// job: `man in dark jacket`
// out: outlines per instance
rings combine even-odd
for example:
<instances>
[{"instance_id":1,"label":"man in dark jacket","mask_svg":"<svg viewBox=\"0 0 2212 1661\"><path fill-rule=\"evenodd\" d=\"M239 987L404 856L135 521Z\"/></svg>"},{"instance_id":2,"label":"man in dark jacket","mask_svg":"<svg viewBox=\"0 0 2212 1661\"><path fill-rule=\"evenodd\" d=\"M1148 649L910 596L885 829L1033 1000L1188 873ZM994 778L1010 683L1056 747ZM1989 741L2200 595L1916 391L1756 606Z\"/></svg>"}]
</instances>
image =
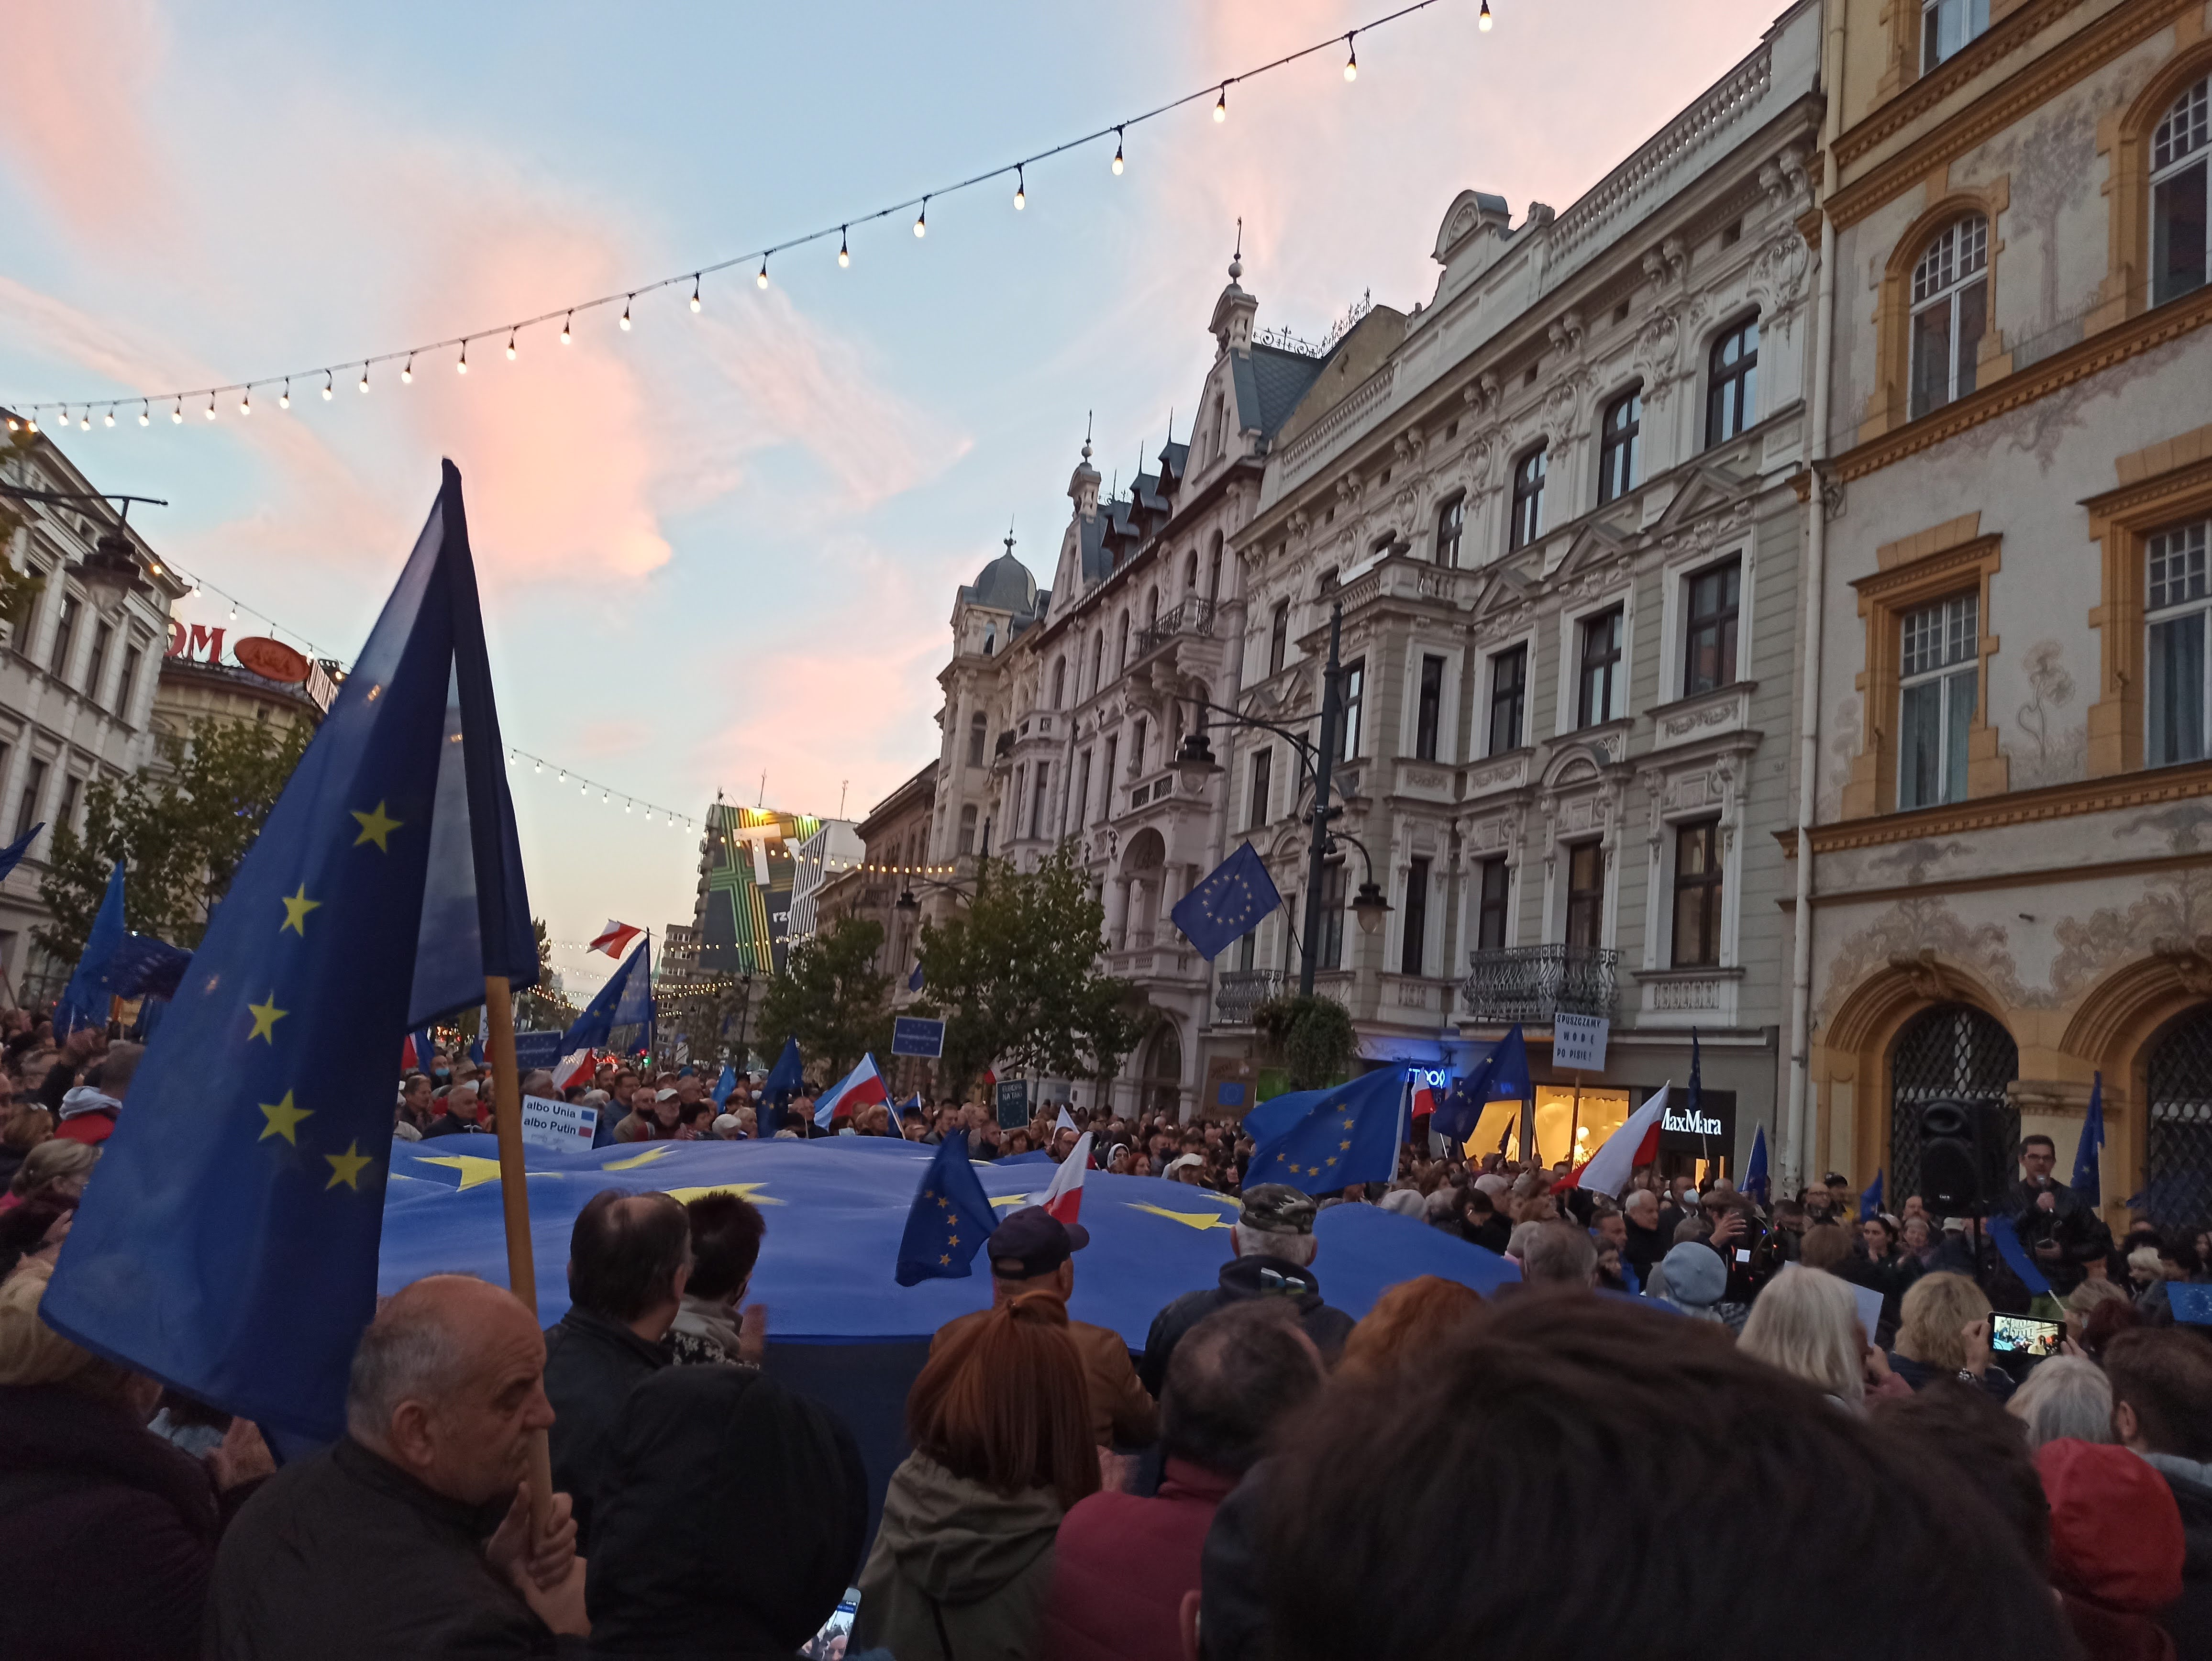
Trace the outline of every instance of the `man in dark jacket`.
<instances>
[{"instance_id":1,"label":"man in dark jacket","mask_svg":"<svg viewBox=\"0 0 2212 1661\"><path fill-rule=\"evenodd\" d=\"M225 1536L216 1560L204 1652L216 1661L409 1656L537 1657L582 1652L584 1573L565 1496L556 1496L546 1532L534 1531L525 1478L534 1440L553 1421L542 1384L544 1342L526 1310L507 1293L466 1276L435 1275L416 1282L389 1299L363 1335L349 1374L346 1435L331 1448L290 1464L261 1487Z\"/></svg>"},{"instance_id":2,"label":"man in dark jacket","mask_svg":"<svg viewBox=\"0 0 2212 1661\"><path fill-rule=\"evenodd\" d=\"M1634 1269L1640 1282L1648 1282L1651 1269L1664 1256L1674 1242L1660 1230L1661 1208L1656 1194L1648 1189L1632 1189L1623 1202L1622 1214L1627 1231L1621 1254L1623 1261Z\"/></svg>"},{"instance_id":3,"label":"man in dark jacket","mask_svg":"<svg viewBox=\"0 0 2212 1661\"><path fill-rule=\"evenodd\" d=\"M2104 1257L2112 1247L2110 1231L2088 1202L2054 1176L2057 1151L2051 1137L2037 1133L2023 1138L2020 1151L2021 1177L2012 1185L2006 1206L2018 1235L2058 1296L2074 1290L2086 1277L2087 1262Z\"/></svg>"},{"instance_id":4,"label":"man in dark jacket","mask_svg":"<svg viewBox=\"0 0 2212 1661\"><path fill-rule=\"evenodd\" d=\"M691 1262L688 1217L681 1204L665 1194L633 1195L607 1189L586 1203L573 1226L568 1273L571 1307L558 1323L547 1330L544 1388L556 1415L550 1440L554 1487L573 1497L581 1554L590 1556L598 1503L606 1489L625 1400L634 1385L672 1362L665 1337L680 1309Z\"/></svg>"},{"instance_id":5,"label":"man in dark jacket","mask_svg":"<svg viewBox=\"0 0 2212 1661\"><path fill-rule=\"evenodd\" d=\"M1185 1333L1214 1311L1236 1301L1259 1297L1285 1297L1295 1302L1303 1328L1326 1359L1333 1361L1355 1323L1351 1316L1324 1303L1319 1283L1310 1268L1318 1250L1314 1231L1317 1207L1310 1197L1285 1184L1264 1183L1244 1191L1242 1215L1231 1230L1233 1260L1221 1269L1218 1287L1183 1293L1161 1311L1152 1325L1139 1369L1139 1380L1156 1398L1162 1389L1173 1350Z\"/></svg>"},{"instance_id":6,"label":"man in dark jacket","mask_svg":"<svg viewBox=\"0 0 2212 1661\"><path fill-rule=\"evenodd\" d=\"M2141 1456L2163 1475L2180 1512L2185 1542L2182 1596L2158 1615L2180 1657L2212 1656L2212 1348L2198 1332L2167 1329L2124 1331L2110 1342L2102 1358L2112 1394L2112 1433L2121 1445Z\"/></svg>"}]
</instances>

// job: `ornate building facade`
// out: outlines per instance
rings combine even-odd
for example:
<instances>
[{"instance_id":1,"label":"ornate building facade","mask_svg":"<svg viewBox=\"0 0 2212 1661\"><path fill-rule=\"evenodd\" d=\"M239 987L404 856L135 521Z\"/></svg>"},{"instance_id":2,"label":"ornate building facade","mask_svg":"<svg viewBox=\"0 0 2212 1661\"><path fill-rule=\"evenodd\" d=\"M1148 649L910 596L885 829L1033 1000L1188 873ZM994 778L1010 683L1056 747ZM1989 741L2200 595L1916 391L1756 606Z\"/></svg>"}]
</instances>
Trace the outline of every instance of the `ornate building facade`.
<instances>
[{"instance_id":1,"label":"ornate building facade","mask_svg":"<svg viewBox=\"0 0 2212 1661\"><path fill-rule=\"evenodd\" d=\"M2212 287L2206 287L2212 47L2202 0L1995 0L1985 9L1837 0L1831 18L1829 176L1820 234L1834 246L1832 366L1821 400L1830 453L1820 462L1825 546L1805 893L1803 1160L1907 1186L1918 1168L1920 1104L1957 1094L2001 1104L2016 1131L2051 1134L2069 1165L2094 1081L2102 1076L2106 1214L2118 1221L2130 1196L2160 1220L2196 1220L2212 1200L2212 660L2206 641L2212 492Z\"/></svg>"}]
</instances>

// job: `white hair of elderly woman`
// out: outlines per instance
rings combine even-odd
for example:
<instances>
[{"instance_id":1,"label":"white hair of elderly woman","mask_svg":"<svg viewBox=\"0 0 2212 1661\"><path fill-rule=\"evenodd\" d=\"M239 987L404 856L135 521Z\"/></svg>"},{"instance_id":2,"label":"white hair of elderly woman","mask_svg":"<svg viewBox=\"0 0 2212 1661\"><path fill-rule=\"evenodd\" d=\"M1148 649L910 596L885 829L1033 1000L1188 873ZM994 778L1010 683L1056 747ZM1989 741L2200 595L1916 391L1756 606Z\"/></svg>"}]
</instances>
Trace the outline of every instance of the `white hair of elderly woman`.
<instances>
[{"instance_id":1,"label":"white hair of elderly woman","mask_svg":"<svg viewBox=\"0 0 2212 1661\"><path fill-rule=\"evenodd\" d=\"M2023 1421L2031 1448L2039 1448L2049 1441L2071 1438L2098 1444L2116 1441L2112 1427L2112 1395L2109 1380L2097 1364L2081 1355L2057 1355L2038 1361L2006 1404L2008 1411Z\"/></svg>"},{"instance_id":2,"label":"white hair of elderly woman","mask_svg":"<svg viewBox=\"0 0 2212 1661\"><path fill-rule=\"evenodd\" d=\"M1740 1337L1739 1348L1776 1368L1812 1383L1855 1412L1863 1408L1863 1358L1867 1340L1859 1319L1856 1300L1847 1283L1834 1275L1793 1263L1765 1288L1753 1305Z\"/></svg>"}]
</instances>

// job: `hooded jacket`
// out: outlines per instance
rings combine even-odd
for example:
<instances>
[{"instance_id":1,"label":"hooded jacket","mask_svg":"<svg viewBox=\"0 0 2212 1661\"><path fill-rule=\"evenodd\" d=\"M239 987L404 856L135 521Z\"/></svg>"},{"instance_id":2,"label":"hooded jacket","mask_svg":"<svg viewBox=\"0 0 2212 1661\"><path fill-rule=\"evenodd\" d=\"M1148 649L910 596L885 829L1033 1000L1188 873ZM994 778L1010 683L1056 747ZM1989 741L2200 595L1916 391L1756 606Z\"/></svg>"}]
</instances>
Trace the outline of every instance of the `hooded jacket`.
<instances>
[{"instance_id":1,"label":"hooded jacket","mask_svg":"<svg viewBox=\"0 0 2212 1661\"><path fill-rule=\"evenodd\" d=\"M2175 1602L2183 1591L2184 1530L2179 1512L2160 1473L2140 1457L2119 1446L2062 1438L2042 1445L2034 1456L2051 1509L2051 1539L2050 1575L2085 1652L2102 1661L2157 1661L2175 1652L2172 1642L2152 1617Z\"/></svg>"},{"instance_id":2,"label":"hooded jacket","mask_svg":"<svg viewBox=\"0 0 2212 1661\"><path fill-rule=\"evenodd\" d=\"M1314 1270L1273 1255L1261 1253L1234 1258L1220 1269L1218 1287L1184 1293L1168 1304L1154 1319L1138 1370L1140 1384L1156 1401L1162 1393L1170 1358L1182 1336L1206 1317L1231 1304L1262 1297L1285 1297L1293 1300L1303 1328L1328 1362L1333 1365L1353 1325L1353 1317L1325 1303Z\"/></svg>"},{"instance_id":3,"label":"hooded jacket","mask_svg":"<svg viewBox=\"0 0 2212 1661\"><path fill-rule=\"evenodd\" d=\"M864 1542L868 1505L863 1467L852 1434L831 1414L749 1366L678 1366L655 1373L632 1390L618 1433L586 1576L594 1657L787 1658L824 1625L852 1579Z\"/></svg>"},{"instance_id":4,"label":"hooded jacket","mask_svg":"<svg viewBox=\"0 0 2212 1661\"><path fill-rule=\"evenodd\" d=\"M1053 1577L1054 1537L1063 1514L1057 1495L1046 1488L1007 1495L953 1473L918 1451L902 1463L890 1479L875 1543L859 1583L862 1595L853 1634L854 1650L885 1646L902 1661L1027 1661L1035 1653Z\"/></svg>"},{"instance_id":5,"label":"hooded jacket","mask_svg":"<svg viewBox=\"0 0 2212 1661\"><path fill-rule=\"evenodd\" d=\"M608 1484L624 1404L633 1386L672 1363L670 1349L640 1337L624 1323L573 1304L560 1323L547 1329L544 1389L556 1416L549 1443L554 1490L570 1494L578 1531L577 1552L588 1559L592 1555L598 1504Z\"/></svg>"},{"instance_id":6,"label":"hooded jacket","mask_svg":"<svg viewBox=\"0 0 2212 1661\"><path fill-rule=\"evenodd\" d=\"M54 1135L58 1139L75 1141L95 1146L106 1140L113 1131L121 1102L92 1086L78 1086L70 1088L63 1097L58 1116L58 1122Z\"/></svg>"},{"instance_id":7,"label":"hooded jacket","mask_svg":"<svg viewBox=\"0 0 2212 1661\"><path fill-rule=\"evenodd\" d=\"M2163 1476L2177 1506L2183 1526L2185 1548L2181 1597L2159 1616L2181 1655L2187 1657L2212 1655L2212 1464L2192 1461L2179 1456L2153 1452L2139 1456Z\"/></svg>"}]
</instances>

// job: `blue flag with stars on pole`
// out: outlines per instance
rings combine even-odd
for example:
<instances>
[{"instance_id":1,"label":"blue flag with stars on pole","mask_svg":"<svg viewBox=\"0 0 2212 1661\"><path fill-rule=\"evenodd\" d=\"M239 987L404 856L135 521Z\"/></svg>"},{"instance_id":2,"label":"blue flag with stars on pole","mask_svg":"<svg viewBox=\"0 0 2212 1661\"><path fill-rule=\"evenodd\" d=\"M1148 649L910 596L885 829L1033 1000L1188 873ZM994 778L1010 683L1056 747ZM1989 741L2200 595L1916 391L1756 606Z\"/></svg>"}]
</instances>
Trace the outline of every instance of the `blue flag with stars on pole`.
<instances>
[{"instance_id":1,"label":"blue flag with stars on pole","mask_svg":"<svg viewBox=\"0 0 2212 1661\"><path fill-rule=\"evenodd\" d=\"M239 869L139 1069L42 1302L47 1324L84 1347L220 1408L301 1435L329 1439L342 1430L347 1374L358 1337L373 1314L392 1129L393 1039L422 1023L479 1004L490 975L520 989L537 983L538 964L457 470L447 462L437 503L357 661Z\"/></svg>"},{"instance_id":2,"label":"blue flag with stars on pole","mask_svg":"<svg viewBox=\"0 0 2212 1661\"><path fill-rule=\"evenodd\" d=\"M972 1260L996 1226L994 1213L969 1155L965 1130L946 1135L926 1171L910 1210L899 1248L894 1276L900 1286L911 1287L927 1278L967 1278L972 1272Z\"/></svg>"},{"instance_id":3,"label":"blue flag with stars on pole","mask_svg":"<svg viewBox=\"0 0 2212 1661\"><path fill-rule=\"evenodd\" d=\"M1354 1183L1392 1181L1396 1172L1405 1069L1385 1066L1333 1088L1277 1095L1246 1116L1242 1125L1256 1146L1243 1186L1247 1189L1264 1183L1283 1183L1310 1194L1332 1191Z\"/></svg>"},{"instance_id":4,"label":"blue flag with stars on pole","mask_svg":"<svg viewBox=\"0 0 2212 1661\"><path fill-rule=\"evenodd\" d=\"M564 1054L587 1047L597 1050L610 1046L614 1028L650 1020L650 996L649 944L641 940L567 1030L562 1041Z\"/></svg>"},{"instance_id":5,"label":"blue flag with stars on pole","mask_svg":"<svg viewBox=\"0 0 2212 1661\"><path fill-rule=\"evenodd\" d=\"M1532 1103L1534 1096L1522 1029L1516 1022L1489 1051L1474 1070L1459 1081L1434 1111L1430 1126L1434 1134L1456 1144L1472 1136L1489 1102L1506 1098Z\"/></svg>"},{"instance_id":6,"label":"blue flag with stars on pole","mask_svg":"<svg viewBox=\"0 0 2212 1661\"><path fill-rule=\"evenodd\" d=\"M125 938L125 862L119 859L112 863L102 900L88 931L83 951L53 1013L56 1037L65 1037L75 1030L89 1027L103 1032L106 1030L113 995L105 980L109 961Z\"/></svg>"},{"instance_id":7,"label":"blue flag with stars on pole","mask_svg":"<svg viewBox=\"0 0 2212 1661\"><path fill-rule=\"evenodd\" d=\"M2070 1188L2093 1209L2101 1206L2100 1153L2106 1140L2101 1098L2101 1071L2093 1074L2093 1092L2087 1106L2071 1174Z\"/></svg>"},{"instance_id":8,"label":"blue flag with stars on pole","mask_svg":"<svg viewBox=\"0 0 2212 1661\"><path fill-rule=\"evenodd\" d=\"M1210 961L1230 945L1252 930L1280 904L1280 896L1260 856L1248 840L1175 905L1170 916L1200 953Z\"/></svg>"}]
</instances>

